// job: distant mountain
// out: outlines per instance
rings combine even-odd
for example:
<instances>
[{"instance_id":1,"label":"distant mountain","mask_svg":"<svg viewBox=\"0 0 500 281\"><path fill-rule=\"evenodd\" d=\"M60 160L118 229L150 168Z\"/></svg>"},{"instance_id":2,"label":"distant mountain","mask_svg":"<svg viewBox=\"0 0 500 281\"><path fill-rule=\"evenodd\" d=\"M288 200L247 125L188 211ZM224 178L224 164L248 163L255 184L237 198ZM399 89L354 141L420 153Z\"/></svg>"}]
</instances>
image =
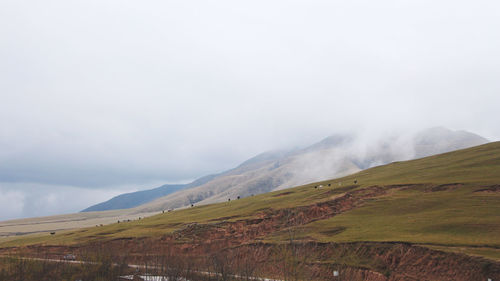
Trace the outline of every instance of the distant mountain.
<instances>
[{"instance_id":1,"label":"distant mountain","mask_svg":"<svg viewBox=\"0 0 500 281\"><path fill-rule=\"evenodd\" d=\"M465 131L454 131L441 127L437 127L428 129L415 135L414 139L415 157L419 158L436 154L443 153L487 143L488 140L478 135Z\"/></svg>"},{"instance_id":2,"label":"distant mountain","mask_svg":"<svg viewBox=\"0 0 500 281\"><path fill-rule=\"evenodd\" d=\"M315 181L325 180L350 174L375 166L386 164L392 162L412 159L469 147L487 143L487 140L477 135L463 131L452 131L448 129L439 127L422 131L416 134L407 136L391 136L377 142L365 144L354 135L334 135L308 147L291 151L284 151L266 152L246 161L236 168L220 174L205 184L168 195L138 207L142 212L182 207L191 204L205 204L219 202L252 195L295 186Z\"/></svg>"},{"instance_id":3,"label":"distant mountain","mask_svg":"<svg viewBox=\"0 0 500 281\"><path fill-rule=\"evenodd\" d=\"M112 206L139 206L135 209L141 212L156 211L187 206L191 204L207 204L235 199L239 196L244 197L312 182L329 179L346 175L375 166L437 154L487 143L487 140L477 135L463 131L453 131L440 127L425 130L413 135L397 136L388 136L383 139L369 143L353 135L332 135L311 146L301 149L265 152L246 161L234 169L198 180L186 186L177 187L181 190L153 198L153 193L146 199L150 202L143 204L126 197L120 200L128 204L116 204ZM102 210L97 207L91 210Z\"/></svg>"},{"instance_id":4,"label":"distant mountain","mask_svg":"<svg viewBox=\"0 0 500 281\"><path fill-rule=\"evenodd\" d=\"M209 181L213 179L216 175L210 175L201 178L191 183L187 184L183 184L173 185L167 184L153 189L122 194L115 197L109 200L92 206L81 211L81 212L102 211L111 210L132 208L149 202L153 200L170 194L181 190L190 188L198 186L204 184Z\"/></svg>"}]
</instances>

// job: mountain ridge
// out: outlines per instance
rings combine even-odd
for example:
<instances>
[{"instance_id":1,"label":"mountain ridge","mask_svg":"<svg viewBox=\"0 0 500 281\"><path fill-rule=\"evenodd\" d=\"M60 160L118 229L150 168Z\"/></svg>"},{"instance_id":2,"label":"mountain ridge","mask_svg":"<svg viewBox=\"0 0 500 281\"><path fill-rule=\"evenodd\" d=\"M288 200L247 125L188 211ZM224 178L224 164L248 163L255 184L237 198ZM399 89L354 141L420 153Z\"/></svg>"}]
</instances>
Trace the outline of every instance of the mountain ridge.
<instances>
[{"instance_id":1,"label":"mountain ridge","mask_svg":"<svg viewBox=\"0 0 500 281\"><path fill-rule=\"evenodd\" d=\"M80 212L106 211L109 210L126 209L135 207L152 201L157 198L162 197L181 190L198 186L204 184L212 179L217 175L207 175L187 184L166 184L156 188L145 190L121 194L101 203L88 207Z\"/></svg>"},{"instance_id":2,"label":"mountain ridge","mask_svg":"<svg viewBox=\"0 0 500 281\"><path fill-rule=\"evenodd\" d=\"M205 204L226 201L232 198L251 196L257 194L350 174L375 166L397 161L408 160L487 143L488 140L478 135L464 131L454 131L441 127L435 127L417 133L407 138L391 136L369 145L364 151L360 152L355 136L347 134L343 135L339 134L329 136L316 143L301 149L281 150L270 151L259 154L243 162L236 167L221 173L209 176L203 181L197 180L181 187L177 190L164 196L155 198L143 204L135 204L134 206L145 212L163 210L188 206L192 204ZM85 210L99 210L92 206Z\"/></svg>"}]
</instances>

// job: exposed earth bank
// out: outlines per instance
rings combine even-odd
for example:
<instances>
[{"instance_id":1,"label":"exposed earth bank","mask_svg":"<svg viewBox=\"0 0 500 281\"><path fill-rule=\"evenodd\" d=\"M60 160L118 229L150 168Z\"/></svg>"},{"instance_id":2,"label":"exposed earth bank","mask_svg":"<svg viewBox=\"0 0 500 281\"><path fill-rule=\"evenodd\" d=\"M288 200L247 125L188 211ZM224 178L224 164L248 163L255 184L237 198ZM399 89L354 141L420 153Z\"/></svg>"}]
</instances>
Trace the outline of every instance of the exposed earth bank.
<instances>
[{"instance_id":1,"label":"exposed earth bank","mask_svg":"<svg viewBox=\"0 0 500 281\"><path fill-rule=\"evenodd\" d=\"M119 239L103 244L94 244L83 247L47 246L32 246L24 249L23 254L32 256L38 253L39 257L61 258L68 253L77 253L76 257L86 257L96 253L112 255L114 260L121 263L157 265L159 260L168 264L173 260L191 260L193 268L209 269L221 263L225 272L241 274L241 268L247 268L252 275L271 277L278 279L294 280L294 274L300 280L334 280L334 270L339 272L339 280L354 280L388 281L403 280L407 281L426 280L460 281L500 280L500 264L486 259L459 254L444 252L405 243L379 243L371 242L337 243L298 242L292 244L254 243L221 249L213 245L197 246L188 243L174 244L160 240L144 239Z\"/></svg>"},{"instance_id":2,"label":"exposed earth bank","mask_svg":"<svg viewBox=\"0 0 500 281\"><path fill-rule=\"evenodd\" d=\"M329 195L327 190L324 194L325 200L311 205L280 209L264 209L251 218L233 218L229 217L213 222L188 224L171 233L158 237L128 238L113 239L108 241L96 240L70 246L33 245L25 247L0 249L0 253L13 253L46 258L60 258L69 253L75 253L81 260L98 255L107 255L112 257L115 262L134 264L169 264L182 261L185 268L187 262L193 267L213 272L223 272L241 275L242 269L249 276L264 276L284 280L357 280L387 281L402 280L408 281L425 280L457 281L484 280L500 280L500 263L482 258L440 251L408 243L396 242L374 242L322 243L307 237L297 237L297 229L314 221L326 219L361 206L371 198L382 196L395 189L421 188L427 186L417 185L393 185L389 186L375 186L359 189L355 186L344 187L344 193ZM455 188L456 184L429 187L429 192L444 189ZM278 234L285 238L280 242L272 241L271 236ZM334 271L339 273L339 277L334 277Z\"/></svg>"}]
</instances>

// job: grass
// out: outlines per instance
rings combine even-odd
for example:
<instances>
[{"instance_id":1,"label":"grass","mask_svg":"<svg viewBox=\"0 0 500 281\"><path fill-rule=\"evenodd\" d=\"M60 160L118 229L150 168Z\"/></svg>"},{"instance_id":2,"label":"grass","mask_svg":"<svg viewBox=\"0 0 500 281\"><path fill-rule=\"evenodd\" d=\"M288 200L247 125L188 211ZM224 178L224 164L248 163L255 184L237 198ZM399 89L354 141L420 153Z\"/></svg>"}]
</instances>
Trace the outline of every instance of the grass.
<instances>
[{"instance_id":1,"label":"grass","mask_svg":"<svg viewBox=\"0 0 500 281\"><path fill-rule=\"evenodd\" d=\"M183 209L129 222L62 232L55 235L28 236L0 243L0 247L34 244L68 244L128 237L160 236L175 231L190 223L208 223L238 220L253 217L259 212L271 208L276 209L307 205L326 200L354 189L360 189L376 185L383 186L401 184L422 184L416 187L391 191L387 195L371 199L361 207L328 219L311 223L301 228L301 235L321 241L346 242L357 241L402 241L461 251L469 254L480 255L495 259L499 258L500 237L500 192L482 193L475 191L484 187L500 183L500 141L476 147L410 161L398 162L365 170L350 176L268 193L232 201ZM454 188L431 192L429 187L452 183L462 183ZM271 240L280 240L279 232L268 238ZM324 185L316 190L315 185ZM324 191L329 190L328 197ZM355 179L358 185L353 186Z\"/></svg>"},{"instance_id":2,"label":"grass","mask_svg":"<svg viewBox=\"0 0 500 281\"><path fill-rule=\"evenodd\" d=\"M462 246L454 247L450 246L430 245L423 245L429 248L444 251L450 252L459 253L475 256L484 257L500 262L500 249L496 248L486 247L466 247Z\"/></svg>"},{"instance_id":3,"label":"grass","mask_svg":"<svg viewBox=\"0 0 500 281\"><path fill-rule=\"evenodd\" d=\"M158 236L175 231L190 223L211 223L225 221L233 221L241 219L254 217L257 212L272 208L276 209L293 207L300 205L309 205L318 192L312 192L312 185L307 185L288 191L277 191L222 203L198 206L160 214L139 220L111 224L100 227L92 227L75 230L60 232L55 235L29 235L16 239L11 239L0 244L0 247L19 246L44 243L43 244L67 245L80 242L95 240L101 240L131 237L143 237ZM286 195L280 195L286 192ZM342 193L342 189L338 193Z\"/></svg>"},{"instance_id":4,"label":"grass","mask_svg":"<svg viewBox=\"0 0 500 281\"><path fill-rule=\"evenodd\" d=\"M500 184L500 142L495 142L475 147L442 154L410 161L397 162L365 170L342 179L347 180L351 180L357 178L360 184L369 185L382 185L412 183L431 183L435 184L452 183L496 184Z\"/></svg>"},{"instance_id":5,"label":"grass","mask_svg":"<svg viewBox=\"0 0 500 281\"><path fill-rule=\"evenodd\" d=\"M401 241L415 243L423 243L458 246L475 245L487 245L491 247L500 247L500 205L500 194L492 195L478 195L473 192L478 188L471 184L452 191L427 192L421 189L414 189L394 192L388 196L375 198L362 207L325 220L315 222L308 225L308 231L304 234L322 241L348 242L355 241ZM342 228L344 231L331 236L329 230Z\"/></svg>"}]
</instances>

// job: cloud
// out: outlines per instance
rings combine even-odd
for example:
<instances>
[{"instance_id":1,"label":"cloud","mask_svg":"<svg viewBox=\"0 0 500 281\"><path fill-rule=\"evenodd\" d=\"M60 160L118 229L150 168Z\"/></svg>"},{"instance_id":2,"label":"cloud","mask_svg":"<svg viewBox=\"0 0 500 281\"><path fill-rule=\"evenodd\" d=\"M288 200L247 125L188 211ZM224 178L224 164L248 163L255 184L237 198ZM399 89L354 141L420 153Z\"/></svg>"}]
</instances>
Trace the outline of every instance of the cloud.
<instances>
[{"instance_id":1,"label":"cloud","mask_svg":"<svg viewBox=\"0 0 500 281\"><path fill-rule=\"evenodd\" d=\"M95 190L70 186L51 185L27 183L10 183L0 182L0 220L5 220L18 218L46 216L60 214L77 212L89 206L106 200L122 193L137 190L130 187L118 187L101 190L102 189Z\"/></svg>"},{"instance_id":2,"label":"cloud","mask_svg":"<svg viewBox=\"0 0 500 281\"><path fill-rule=\"evenodd\" d=\"M12 218L16 218L20 216L24 207L24 197L25 197L23 193L19 191L8 191L0 189L0 220L3 220Z\"/></svg>"},{"instance_id":3,"label":"cloud","mask_svg":"<svg viewBox=\"0 0 500 281\"><path fill-rule=\"evenodd\" d=\"M211 2L196 0L147 2L108 0L79 2L52 0L48 1L1 1L0 6L0 99L0 183L31 183L99 189L128 184L147 187L152 182L178 182L225 170L254 155L270 149L307 145L334 133L347 131L368 135L374 132L401 130L413 131L438 125L472 131L493 140L500 139L500 130L495 119L500 101L500 38L498 34L500 2L491 0L467 1L315 1L224 1Z\"/></svg>"}]
</instances>

